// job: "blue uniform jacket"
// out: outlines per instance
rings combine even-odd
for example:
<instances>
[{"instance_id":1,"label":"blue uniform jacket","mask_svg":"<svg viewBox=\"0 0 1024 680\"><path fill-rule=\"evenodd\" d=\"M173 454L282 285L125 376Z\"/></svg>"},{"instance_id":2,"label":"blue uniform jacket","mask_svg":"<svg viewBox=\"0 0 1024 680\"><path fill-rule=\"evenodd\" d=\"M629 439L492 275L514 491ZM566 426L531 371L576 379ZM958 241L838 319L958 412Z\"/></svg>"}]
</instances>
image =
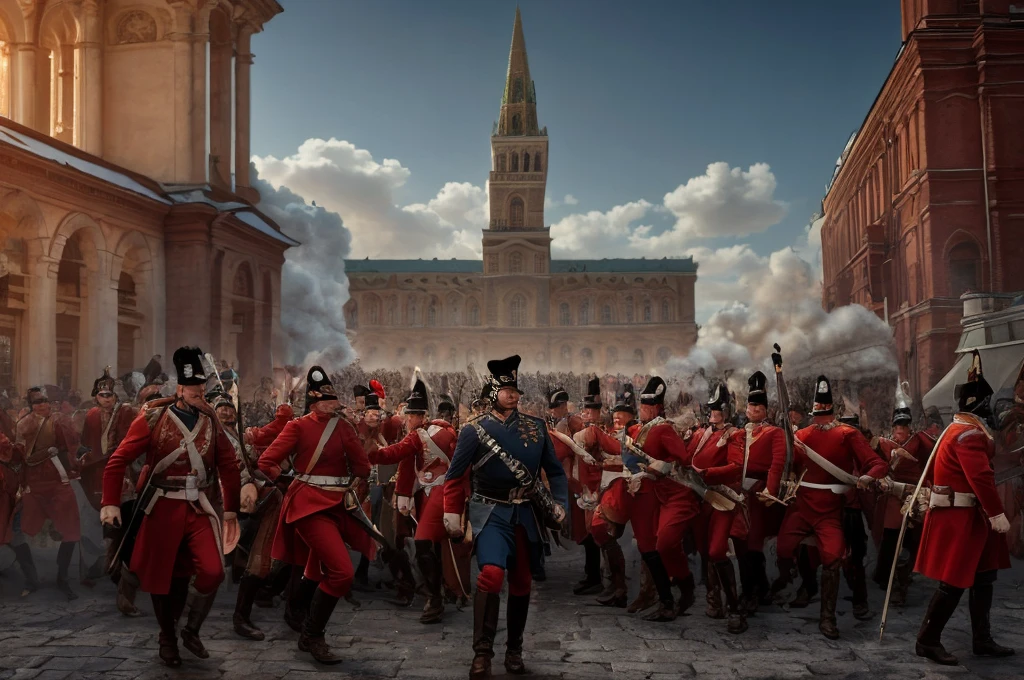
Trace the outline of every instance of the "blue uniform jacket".
<instances>
[{"instance_id":1,"label":"blue uniform jacket","mask_svg":"<svg viewBox=\"0 0 1024 680\"><path fill-rule=\"evenodd\" d=\"M539 477L542 467L546 474L552 496L561 505L567 508L568 485L564 470L556 456L554 446L543 420L515 411L503 422L488 413L476 422L509 454L523 463L535 478ZM473 470L473 465L487 452L480 442L475 426L468 423L460 432L451 464L446 475L446 480L459 479L469 471L472 489L489 489L512 490L519 486L510 470L499 457L493 456L479 469ZM511 505L495 505L470 501L468 509L469 519L474 532L479 537L492 517L500 517L504 526L524 525L531 543L541 542L541 537L531 504Z\"/></svg>"}]
</instances>

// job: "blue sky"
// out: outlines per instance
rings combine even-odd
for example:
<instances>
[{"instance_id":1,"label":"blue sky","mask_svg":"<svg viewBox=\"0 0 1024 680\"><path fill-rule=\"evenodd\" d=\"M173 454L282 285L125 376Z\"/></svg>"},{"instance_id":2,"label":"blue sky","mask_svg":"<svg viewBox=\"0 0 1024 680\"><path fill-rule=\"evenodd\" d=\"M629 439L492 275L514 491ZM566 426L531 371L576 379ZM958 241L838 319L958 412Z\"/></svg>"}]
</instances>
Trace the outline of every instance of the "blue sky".
<instances>
[{"instance_id":1,"label":"blue sky","mask_svg":"<svg viewBox=\"0 0 1024 680\"><path fill-rule=\"evenodd\" d=\"M771 203L784 205L770 228L734 229L728 237L701 235L685 239L686 246L718 249L745 244L761 256L797 240L819 203L835 161L851 133L859 126L893 63L901 39L898 0L667 1L520 0L525 36L538 102L539 121L550 133L548 196L557 200L570 193L577 202L551 206L545 221L568 228L572 216L640 203L635 224L650 224L649 235L668 228L679 215L661 207L665 194L704 174L709 164L722 162L742 173L758 162L768 165L775 182ZM279 0L286 10L254 38L252 148L262 175L340 213L351 228L371 213L360 197L337 198L346 191L297 171L296 150L309 138L346 140L344 155L365 176L386 178L381 201L407 207L401 217L431 211L433 221L453 224L438 193L448 183L464 183L463 192L482 191L490 162L488 138L499 109L516 2L501 0ZM377 256L416 257L396 246L374 250L357 227L353 232L353 251ZM474 239L473 220L467 218L454 242ZM316 165L309 156L332 155L322 148L307 152L305 168ZM421 230L415 220L399 228ZM423 229L441 239L451 235Z\"/></svg>"}]
</instances>

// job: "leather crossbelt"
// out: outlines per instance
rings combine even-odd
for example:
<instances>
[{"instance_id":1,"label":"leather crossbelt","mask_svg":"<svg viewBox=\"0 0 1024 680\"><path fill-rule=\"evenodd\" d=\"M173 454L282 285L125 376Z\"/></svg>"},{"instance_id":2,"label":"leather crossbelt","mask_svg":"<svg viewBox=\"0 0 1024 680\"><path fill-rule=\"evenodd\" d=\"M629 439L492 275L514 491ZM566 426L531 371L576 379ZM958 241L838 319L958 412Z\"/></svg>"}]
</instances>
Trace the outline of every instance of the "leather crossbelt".
<instances>
[{"instance_id":1,"label":"leather crossbelt","mask_svg":"<svg viewBox=\"0 0 1024 680\"><path fill-rule=\"evenodd\" d=\"M947 486L933 486L929 502L929 507L933 508L968 507L974 507L978 505L977 498L973 493L954 492Z\"/></svg>"},{"instance_id":2,"label":"leather crossbelt","mask_svg":"<svg viewBox=\"0 0 1024 680\"><path fill-rule=\"evenodd\" d=\"M342 488L351 486L352 480L351 476L342 477L338 476L317 475L313 475L301 473L296 473L293 479L307 484L311 486L320 487Z\"/></svg>"}]
</instances>

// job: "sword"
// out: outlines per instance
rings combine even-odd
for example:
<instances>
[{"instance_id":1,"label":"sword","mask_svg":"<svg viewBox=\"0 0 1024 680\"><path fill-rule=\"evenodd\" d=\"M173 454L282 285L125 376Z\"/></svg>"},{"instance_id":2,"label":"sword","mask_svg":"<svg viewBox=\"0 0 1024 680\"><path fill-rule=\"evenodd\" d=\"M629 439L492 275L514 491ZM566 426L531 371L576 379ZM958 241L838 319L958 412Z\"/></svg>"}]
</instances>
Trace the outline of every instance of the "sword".
<instances>
[{"instance_id":1,"label":"sword","mask_svg":"<svg viewBox=\"0 0 1024 680\"><path fill-rule=\"evenodd\" d=\"M560 441L566 444L576 455L580 457L589 464L595 465L599 462L588 452L576 443L572 438L556 429L550 429L549 432Z\"/></svg>"},{"instance_id":2,"label":"sword","mask_svg":"<svg viewBox=\"0 0 1024 680\"><path fill-rule=\"evenodd\" d=\"M691 489L703 500L712 505L716 510L725 511L732 511L736 505L734 501L721 493L710 488L691 467L673 474L666 475L666 478L676 483ZM622 444L634 455L650 463L656 460L641 449L635 446L630 438L627 436L622 439Z\"/></svg>"},{"instance_id":3,"label":"sword","mask_svg":"<svg viewBox=\"0 0 1024 680\"><path fill-rule=\"evenodd\" d=\"M386 539L378 529L367 516L353 489L349 488L345 494L344 508L356 521L360 528L376 541L388 549L392 549L390 542Z\"/></svg>"},{"instance_id":4,"label":"sword","mask_svg":"<svg viewBox=\"0 0 1024 680\"><path fill-rule=\"evenodd\" d=\"M806 443L801 442L801 445L808 458L814 462L826 472L839 481L852 486L856 486L859 482L859 478L835 465L809 447Z\"/></svg>"}]
</instances>

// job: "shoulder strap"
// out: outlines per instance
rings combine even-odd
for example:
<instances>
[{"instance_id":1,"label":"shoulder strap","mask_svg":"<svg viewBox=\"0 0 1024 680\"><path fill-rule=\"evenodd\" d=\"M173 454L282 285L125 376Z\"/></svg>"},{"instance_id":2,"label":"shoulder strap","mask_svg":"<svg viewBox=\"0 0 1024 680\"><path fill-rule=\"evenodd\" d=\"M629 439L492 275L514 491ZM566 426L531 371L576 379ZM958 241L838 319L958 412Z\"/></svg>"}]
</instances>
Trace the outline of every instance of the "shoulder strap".
<instances>
[{"instance_id":1,"label":"shoulder strap","mask_svg":"<svg viewBox=\"0 0 1024 680\"><path fill-rule=\"evenodd\" d=\"M334 416L328 421L310 461L307 465L304 474L310 474L321 456L326 444L337 426L339 420L339 416Z\"/></svg>"},{"instance_id":2,"label":"shoulder strap","mask_svg":"<svg viewBox=\"0 0 1024 680\"><path fill-rule=\"evenodd\" d=\"M487 454L473 467L477 469L492 456L496 456L513 474L520 486L528 487L534 484L534 478L531 472L519 461L506 452L478 423L473 423L474 427L477 431L480 442L487 450Z\"/></svg>"}]
</instances>

